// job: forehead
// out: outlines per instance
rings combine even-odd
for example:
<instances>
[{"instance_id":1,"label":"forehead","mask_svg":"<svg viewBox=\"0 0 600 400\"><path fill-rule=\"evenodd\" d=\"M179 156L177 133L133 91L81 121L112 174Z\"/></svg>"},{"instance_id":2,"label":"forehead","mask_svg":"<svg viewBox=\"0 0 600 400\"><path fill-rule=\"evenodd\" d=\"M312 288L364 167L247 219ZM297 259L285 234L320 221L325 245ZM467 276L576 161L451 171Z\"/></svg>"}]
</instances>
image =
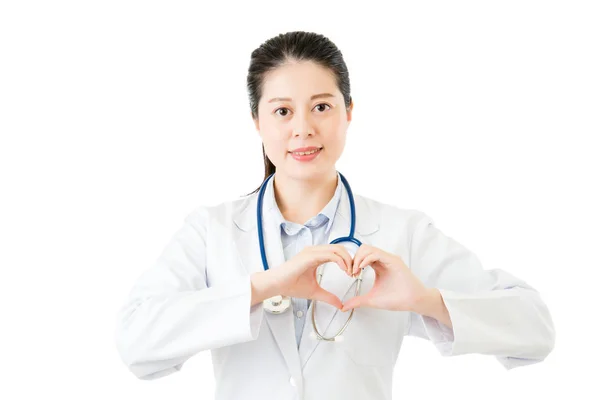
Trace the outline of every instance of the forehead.
<instances>
[{"instance_id":1,"label":"forehead","mask_svg":"<svg viewBox=\"0 0 600 400\"><path fill-rule=\"evenodd\" d=\"M335 76L332 71L313 62L307 61L302 62L293 62L287 63L265 74L262 87L262 95L261 102L267 102L274 97L291 97L293 101L307 100L314 94L326 92L341 96L337 87Z\"/></svg>"}]
</instances>

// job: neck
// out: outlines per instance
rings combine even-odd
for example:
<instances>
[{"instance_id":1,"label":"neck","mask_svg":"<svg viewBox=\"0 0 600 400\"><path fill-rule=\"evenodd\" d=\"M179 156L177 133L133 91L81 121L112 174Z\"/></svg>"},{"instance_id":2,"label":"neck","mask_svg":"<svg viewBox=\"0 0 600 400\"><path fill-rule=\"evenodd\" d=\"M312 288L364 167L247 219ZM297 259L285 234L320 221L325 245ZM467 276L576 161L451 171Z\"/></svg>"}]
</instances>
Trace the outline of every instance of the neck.
<instances>
[{"instance_id":1,"label":"neck","mask_svg":"<svg viewBox=\"0 0 600 400\"><path fill-rule=\"evenodd\" d=\"M275 198L278 206L283 216L286 220L300 224L304 224L307 220L311 218L321 211L334 195L337 185L337 172L335 169L330 173L311 179L295 179L282 174L275 174L273 180Z\"/></svg>"}]
</instances>

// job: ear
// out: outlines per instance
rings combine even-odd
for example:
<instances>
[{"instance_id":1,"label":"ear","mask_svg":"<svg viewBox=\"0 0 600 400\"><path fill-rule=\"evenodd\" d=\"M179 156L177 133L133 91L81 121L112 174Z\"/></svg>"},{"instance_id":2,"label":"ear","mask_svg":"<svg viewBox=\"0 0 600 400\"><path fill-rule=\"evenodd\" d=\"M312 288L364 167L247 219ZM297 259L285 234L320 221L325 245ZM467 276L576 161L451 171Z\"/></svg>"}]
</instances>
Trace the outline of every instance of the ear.
<instances>
[{"instance_id":1,"label":"ear","mask_svg":"<svg viewBox=\"0 0 600 400\"><path fill-rule=\"evenodd\" d=\"M255 125L256 130L259 132L260 128L259 130L259 122L258 118L254 118L251 112L251 118L252 118Z\"/></svg>"},{"instance_id":2,"label":"ear","mask_svg":"<svg viewBox=\"0 0 600 400\"><path fill-rule=\"evenodd\" d=\"M351 102L347 110L347 121L350 123L352 119L353 101L352 99Z\"/></svg>"}]
</instances>

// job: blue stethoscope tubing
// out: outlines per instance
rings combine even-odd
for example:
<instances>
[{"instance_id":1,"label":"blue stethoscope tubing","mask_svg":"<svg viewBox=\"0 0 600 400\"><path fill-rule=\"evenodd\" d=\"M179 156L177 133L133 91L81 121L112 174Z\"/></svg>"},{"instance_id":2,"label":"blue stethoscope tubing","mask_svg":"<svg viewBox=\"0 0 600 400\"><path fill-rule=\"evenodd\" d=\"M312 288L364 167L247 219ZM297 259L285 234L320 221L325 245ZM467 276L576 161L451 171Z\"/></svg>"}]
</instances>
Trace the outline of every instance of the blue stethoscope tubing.
<instances>
[{"instance_id":1,"label":"blue stethoscope tubing","mask_svg":"<svg viewBox=\"0 0 600 400\"><path fill-rule=\"evenodd\" d=\"M269 270L264 244L262 220L262 213L264 192L268 182L276 173L272 173L264 182L260 189L257 204L257 217L258 235L261 255L263 266L265 271ZM354 198L350 186L344 176L338 172L342 182L348 194L351 212L351 224L349 236L333 239L330 244L336 244L342 242L351 242L355 244L359 247L362 245L361 241L354 237L356 217ZM331 337L326 337L321 334L317 328L315 313L316 313L316 301L313 302L311 319L314 331L311 335L315 339L327 341L338 341L343 340L343 334L353 316L355 309L352 309L345 323L341 329ZM271 306L279 307L276 313L281 313L290 307L290 301L288 297L284 300L282 296L276 296L275 298L265 300L265 302L271 301ZM362 279L362 270L356 281L357 283L355 291L355 296L359 296ZM322 272L318 275L322 276Z\"/></svg>"},{"instance_id":2,"label":"blue stethoscope tubing","mask_svg":"<svg viewBox=\"0 0 600 400\"><path fill-rule=\"evenodd\" d=\"M258 198L257 207L257 219L259 244L263 266L265 271L269 269L265 250L263 233L262 218L262 213L264 192L268 182L276 173L272 173L265 181L261 187ZM346 179L342 174L338 172L348 194L351 212L351 225L349 235L345 237L342 237L332 240L330 244L335 244L348 241L353 243L360 247L363 243L354 237L356 216L354 199L351 188Z\"/></svg>"}]
</instances>

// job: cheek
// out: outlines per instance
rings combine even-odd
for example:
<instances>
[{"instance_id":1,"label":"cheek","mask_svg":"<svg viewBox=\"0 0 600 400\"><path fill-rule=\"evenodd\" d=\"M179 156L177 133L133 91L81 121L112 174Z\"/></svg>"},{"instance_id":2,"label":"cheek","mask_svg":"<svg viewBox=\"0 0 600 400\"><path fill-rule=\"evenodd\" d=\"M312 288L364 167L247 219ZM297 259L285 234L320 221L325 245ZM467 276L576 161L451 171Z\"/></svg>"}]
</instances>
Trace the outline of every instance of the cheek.
<instances>
[{"instance_id":1,"label":"cheek","mask_svg":"<svg viewBox=\"0 0 600 400\"><path fill-rule=\"evenodd\" d=\"M335 159L339 159L344 150L345 146L346 136L345 132L340 132L331 137L329 144L329 153L331 157Z\"/></svg>"},{"instance_id":2,"label":"cheek","mask_svg":"<svg viewBox=\"0 0 600 400\"><path fill-rule=\"evenodd\" d=\"M347 122L341 116L336 116L326 120L321 127L324 131L330 133L331 137L336 140L340 140L344 136L348 126Z\"/></svg>"},{"instance_id":3,"label":"cheek","mask_svg":"<svg viewBox=\"0 0 600 400\"><path fill-rule=\"evenodd\" d=\"M275 161L281 159L286 155L287 151L287 142L279 132L275 131L270 131L268 132L263 132L261 136L267 155L271 161L275 163Z\"/></svg>"},{"instance_id":4,"label":"cheek","mask_svg":"<svg viewBox=\"0 0 600 400\"><path fill-rule=\"evenodd\" d=\"M339 149L343 148L345 143L346 137L346 131L347 127L344 125L337 122L331 124L328 128L326 132L328 132L328 140L330 147L334 148Z\"/></svg>"},{"instance_id":5,"label":"cheek","mask_svg":"<svg viewBox=\"0 0 600 400\"><path fill-rule=\"evenodd\" d=\"M284 135L280 131L274 130L263 134L263 141L265 145L274 150L276 150L279 148L285 148L286 142Z\"/></svg>"}]
</instances>

